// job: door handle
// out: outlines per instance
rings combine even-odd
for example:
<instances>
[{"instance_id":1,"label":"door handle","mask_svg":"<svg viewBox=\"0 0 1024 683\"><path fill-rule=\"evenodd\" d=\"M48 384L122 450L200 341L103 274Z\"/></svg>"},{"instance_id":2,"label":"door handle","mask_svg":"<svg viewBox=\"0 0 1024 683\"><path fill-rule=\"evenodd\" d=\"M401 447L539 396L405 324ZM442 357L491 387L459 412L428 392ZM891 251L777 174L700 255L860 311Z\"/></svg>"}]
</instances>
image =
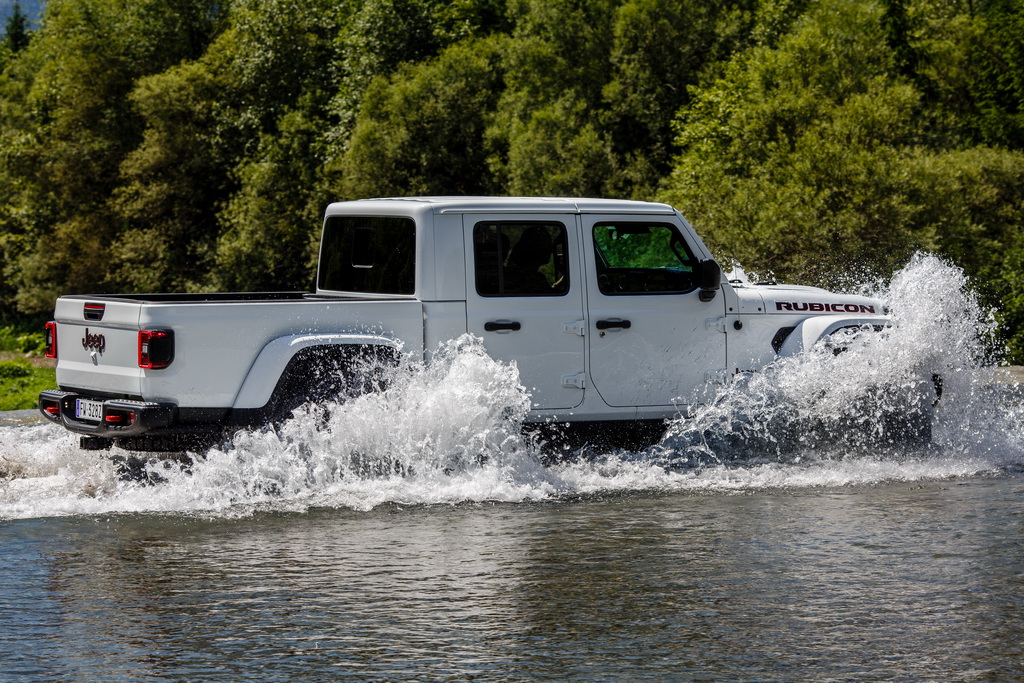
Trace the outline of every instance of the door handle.
<instances>
[{"instance_id":1,"label":"door handle","mask_svg":"<svg viewBox=\"0 0 1024 683\"><path fill-rule=\"evenodd\" d=\"M604 330L620 328L621 329L629 329L632 323L628 320L598 320L595 327L599 330Z\"/></svg>"},{"instance_id":2,"label":"door handle","mask_svg":"<svg viewBox=\"0 0 1024 683\"><path fill-rule=\"evenodd\" d=\"M522 327L520 322L514 321L490 321L485 323L484 330L488 332L505 331L519 331Z\"/></svg>"}]
</instances>

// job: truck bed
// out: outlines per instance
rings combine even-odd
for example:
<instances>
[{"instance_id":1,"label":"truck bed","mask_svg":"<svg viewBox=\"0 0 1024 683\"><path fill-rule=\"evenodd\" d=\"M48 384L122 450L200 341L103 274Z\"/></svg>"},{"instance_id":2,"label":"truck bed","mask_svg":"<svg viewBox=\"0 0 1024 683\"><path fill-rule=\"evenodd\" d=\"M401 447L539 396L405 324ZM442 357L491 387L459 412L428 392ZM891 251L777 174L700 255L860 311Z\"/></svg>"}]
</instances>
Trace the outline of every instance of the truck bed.
<instances>
[{"instance_id":1,"label":"truck bed","mask_svg":"<svg viewBox=\"0 0 1024 683\"><path fill-rule=\"evenodd\" d=\"M261 350L272 341L304 336L340 334L391 335L410 341L407 351L421 352L423 335L423 307L420 301L400 297L390 298L317 296L301 292L255 293L82 295L60 297L55 314L58 342L57 380L61 389L111 397L136 398L148 401L172 401L182 408L230 408ZM170 330L174 336L174 360L168 367L154 371L139 368L139 330Z\"/></svg>"}]
</instances>

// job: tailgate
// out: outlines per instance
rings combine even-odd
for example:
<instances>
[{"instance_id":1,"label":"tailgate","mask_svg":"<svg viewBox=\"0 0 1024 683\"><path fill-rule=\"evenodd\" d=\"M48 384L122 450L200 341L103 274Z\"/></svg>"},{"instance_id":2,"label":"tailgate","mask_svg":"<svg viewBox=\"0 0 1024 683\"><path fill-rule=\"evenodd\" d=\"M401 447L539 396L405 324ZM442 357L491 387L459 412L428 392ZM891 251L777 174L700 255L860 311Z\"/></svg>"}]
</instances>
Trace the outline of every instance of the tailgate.
<instances>
[{"instance_id":1,"label":"tailgate","mask_svg":"<svg viewBox=\"0 0 1024 683\"><path fill-rule=\"evenodd\" d=\"M57 300L55 315L57 326L57 383L62 388L120 396L140 396L142 372L138 364L138 343L139 319L142 303L99 299L95 300L62 297Z\"/></svg>"}]
</instances>

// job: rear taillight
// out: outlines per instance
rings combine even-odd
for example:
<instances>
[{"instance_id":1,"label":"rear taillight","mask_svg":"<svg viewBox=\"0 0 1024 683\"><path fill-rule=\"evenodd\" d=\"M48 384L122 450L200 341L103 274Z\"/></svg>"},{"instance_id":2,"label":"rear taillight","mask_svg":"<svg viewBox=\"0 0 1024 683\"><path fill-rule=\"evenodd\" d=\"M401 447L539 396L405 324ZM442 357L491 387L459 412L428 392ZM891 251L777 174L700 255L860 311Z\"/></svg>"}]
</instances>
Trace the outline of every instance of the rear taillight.
<instances>
[{"instance_id":1,"label":"rear taillight","mask_svg":"<svg viewBox=\"0 0 1024 683\"><path fill-rule=\"evenodd\" d=\"M143 369L158 369L165 368L171 364L174 358L174 334L172 330L155 329L157 330L143 330L138 333L138 366Z\"/></svg>"},{"instance_id":2,"label":"rear taillight","mask_svg":"<svg viewBox=\"0 0 1024 683\"><path fill-rule=\"evenodd\" d=\"M45 356L48 358L57 358L57 330L56 323L51 321L45 324Z\"/></svg>"}]
</instances>

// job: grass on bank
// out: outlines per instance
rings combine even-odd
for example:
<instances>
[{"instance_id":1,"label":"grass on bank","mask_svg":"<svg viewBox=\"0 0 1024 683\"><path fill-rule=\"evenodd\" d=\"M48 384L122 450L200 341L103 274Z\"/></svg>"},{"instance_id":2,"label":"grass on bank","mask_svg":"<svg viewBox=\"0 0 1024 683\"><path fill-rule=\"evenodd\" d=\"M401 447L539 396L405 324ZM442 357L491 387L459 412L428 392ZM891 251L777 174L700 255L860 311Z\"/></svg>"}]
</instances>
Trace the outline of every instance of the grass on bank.
<instances>
[{"instance_id":1,"label":"grass on bank","mask_svg":"<svg viewBox=\"0 0 1024 683\"><path fill-rule=\"evenodd\" d=\"M0 360L0 411L4 411L30 409L36 407L39 392L45 389L52 389L56 387L55 368L42 365L35 365L28 359L21 358L10 360Z\"/></svg>"},{"instance_id":2,"label":"grass on bank","mask_svg":"<svg viewBox=\"0 0 1024 683\"><path fill-rule=\"evenodd\" d=\"M31 409L36 407L39 391L56 387L55 370L53 361L44 357L45 349L45 341L42 333L26 332L13 327L1 327L0 332L0 411Z\"/></svg>"}]
</instances>

